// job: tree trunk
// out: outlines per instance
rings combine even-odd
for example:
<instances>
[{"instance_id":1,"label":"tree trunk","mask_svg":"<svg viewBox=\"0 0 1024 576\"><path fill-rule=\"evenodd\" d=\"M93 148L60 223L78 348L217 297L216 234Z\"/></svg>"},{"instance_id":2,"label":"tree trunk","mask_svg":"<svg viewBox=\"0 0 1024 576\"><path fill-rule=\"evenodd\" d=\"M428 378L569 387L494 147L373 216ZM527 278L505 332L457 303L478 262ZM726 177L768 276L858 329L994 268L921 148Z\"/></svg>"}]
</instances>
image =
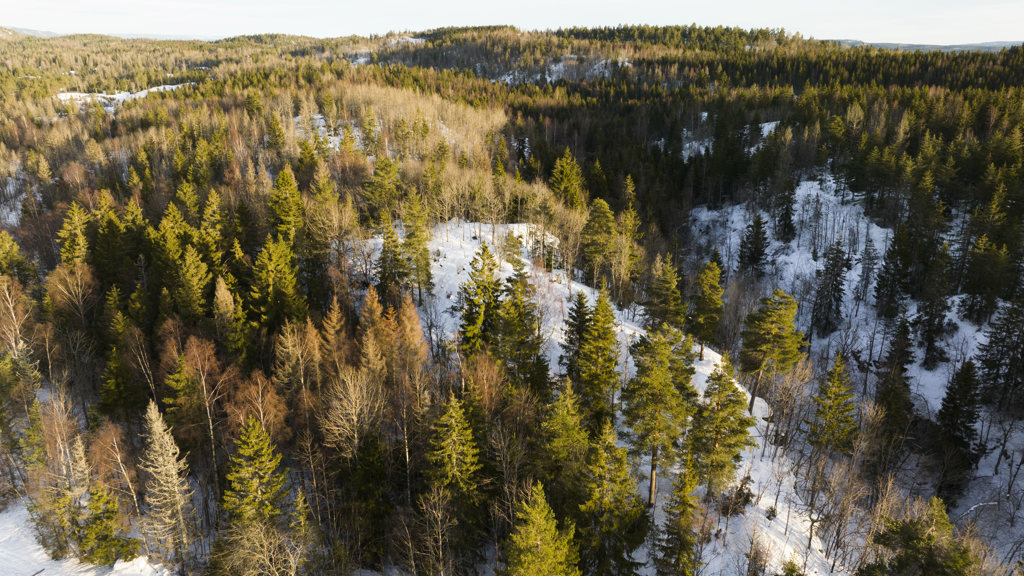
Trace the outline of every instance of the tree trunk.
<instances>
[{"instance_id":1,"label":"tree trunk","mask_svg":"<svg viewBox=\"0 0 1024 576\"><path fill-rule=\"evenodd\" d=\"M658 447L656 444L652 451L650 475L650 485L648 506L653 507L655 503L656 497L657 463L658 451Z\"/></svg>"}]
</instances>

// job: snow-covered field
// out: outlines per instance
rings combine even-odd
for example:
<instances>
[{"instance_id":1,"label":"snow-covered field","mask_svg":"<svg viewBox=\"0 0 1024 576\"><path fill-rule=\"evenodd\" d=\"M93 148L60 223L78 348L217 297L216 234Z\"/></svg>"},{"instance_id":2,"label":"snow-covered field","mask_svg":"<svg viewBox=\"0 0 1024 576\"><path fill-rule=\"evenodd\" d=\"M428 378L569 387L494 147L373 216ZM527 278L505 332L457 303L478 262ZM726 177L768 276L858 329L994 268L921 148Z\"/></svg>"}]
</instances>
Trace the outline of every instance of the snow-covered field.
<instances>
[{"instance_id":1,"label":"snow-covered field","mask_svg":"<svg viewBox=\"0 0 1024 576\"><path fill-rule=\"evenodd\" d=\"M94 566L82 563L76 560L52 560L36 541L33 529L25 507L19 503L14 503L0 514L0 574L6 576L170 576L166 570L152 566L143 556L130 562L119 561L109 566Z\"/></svg>"},{"instance_id":2,"label":"snow-covered field","mask_svg":"<svg viewBox=\"0 0 1024 576\"><path fill-rule=\"evenodd\" d=\"M176 90L191 83L186 84L162 85L135 92L124 91L111 94L101 93L63 92L55 96L63 103L76 102L80 104L96 101L109 113L113 113L117 106L121 105L128 101L147 97L150 93Z\"/></svg>"}]
</instances>

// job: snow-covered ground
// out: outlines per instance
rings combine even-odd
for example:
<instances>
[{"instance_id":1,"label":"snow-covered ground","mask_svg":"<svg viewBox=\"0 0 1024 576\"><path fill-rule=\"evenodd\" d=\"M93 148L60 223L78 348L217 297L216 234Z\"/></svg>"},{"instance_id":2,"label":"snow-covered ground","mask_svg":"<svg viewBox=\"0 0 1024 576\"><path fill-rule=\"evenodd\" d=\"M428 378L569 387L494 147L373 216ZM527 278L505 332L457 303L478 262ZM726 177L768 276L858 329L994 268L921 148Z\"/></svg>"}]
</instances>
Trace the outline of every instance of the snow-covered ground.
<instances>
[{"instance_id":1,"label":"snow-covered ground","mask_svg":"<svg viewBox=\"0 0 1024 576\"><path fill-rule=\"evenodd\" d=\"M94 566L71 559L67 560L52 560L41 546L37 543L30 519L24 505L16 502L0 514L0 574L6 576L170 576L168 571L151 565L143 556L129 562L120 561L108 566Z\"/></svg>"},{"instance_id":2,"label":"snow-covered ground","mask_svg":"<svg viewBox=\"0 0 1024 576\"><path fill-rule=\"evenodd\" d=\"M187 84L162 85L135 92L124 91L111 94L101 93L63 92L55 96L63 103L77 102L81 105L95 100L109 113L113 113L117 106L121 105L128 101L143 98L154 92L172 91L193 83L185 83Z\"/></svg>"}]
</instances>

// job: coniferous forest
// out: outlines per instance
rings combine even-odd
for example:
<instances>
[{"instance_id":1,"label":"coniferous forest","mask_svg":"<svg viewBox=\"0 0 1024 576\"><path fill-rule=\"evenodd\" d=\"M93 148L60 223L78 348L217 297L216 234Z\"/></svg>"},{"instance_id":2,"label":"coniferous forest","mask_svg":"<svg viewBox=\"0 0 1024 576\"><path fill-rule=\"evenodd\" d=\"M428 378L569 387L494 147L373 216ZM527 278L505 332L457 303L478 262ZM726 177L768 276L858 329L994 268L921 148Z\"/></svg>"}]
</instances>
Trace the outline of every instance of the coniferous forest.
<instances>
[{"instance_id":1,"label":"coniferous forest","mask_svg":"<svg viewBox=\"0 0 1024 576\"><path fill-rule=\"evenodd\" d=\"M415 34L321 39L273 34L205 42L0 33L0 508L25 510L35 540L50 557L103 565L143 556L169 574L286 575L375 573L540 575L1013 574L1024 568L1024 91L1024 50L904 51L812 40L776 29L635 26L529 32L509 27L447 28Z\"/></svg>"}]
</instances>

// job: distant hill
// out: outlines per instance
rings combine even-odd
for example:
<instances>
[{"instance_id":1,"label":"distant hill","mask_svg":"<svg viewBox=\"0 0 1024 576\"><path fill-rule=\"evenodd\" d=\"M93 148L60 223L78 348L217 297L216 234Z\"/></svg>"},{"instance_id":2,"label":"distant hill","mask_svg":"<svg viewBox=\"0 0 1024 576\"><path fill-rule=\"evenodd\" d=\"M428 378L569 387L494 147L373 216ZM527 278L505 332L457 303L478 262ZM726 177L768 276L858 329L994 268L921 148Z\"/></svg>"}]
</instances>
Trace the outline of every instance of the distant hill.
<instances>
[{"instance_id":1,"label":"distant hill","mask_svg":"<svg viewBox=\"0 0 1024 576\"><path fill-rule=\"evenodd\" d=\"M855 40L844 39L835 41L844 46L872 46L884 49L914 51L941 51L945 52L966 51L996 52L1000 50L1021 44L1021 41L999 41L969 44L938 45L926 44L886 43L872 43Z\"/></svg>"},{"instance_id":2,"label":"distant hill","mask_svg":"<svg viewBox=\"0 0 1024 576\"><path fill-rule=\"evenodd\" d=\"M24 36L32 36L36 37L47 38L59 36L59 34L53 32L28 29L16 27L0 27L0 35L9 37L13 34Z\"/></svg>"}]
</instances>

